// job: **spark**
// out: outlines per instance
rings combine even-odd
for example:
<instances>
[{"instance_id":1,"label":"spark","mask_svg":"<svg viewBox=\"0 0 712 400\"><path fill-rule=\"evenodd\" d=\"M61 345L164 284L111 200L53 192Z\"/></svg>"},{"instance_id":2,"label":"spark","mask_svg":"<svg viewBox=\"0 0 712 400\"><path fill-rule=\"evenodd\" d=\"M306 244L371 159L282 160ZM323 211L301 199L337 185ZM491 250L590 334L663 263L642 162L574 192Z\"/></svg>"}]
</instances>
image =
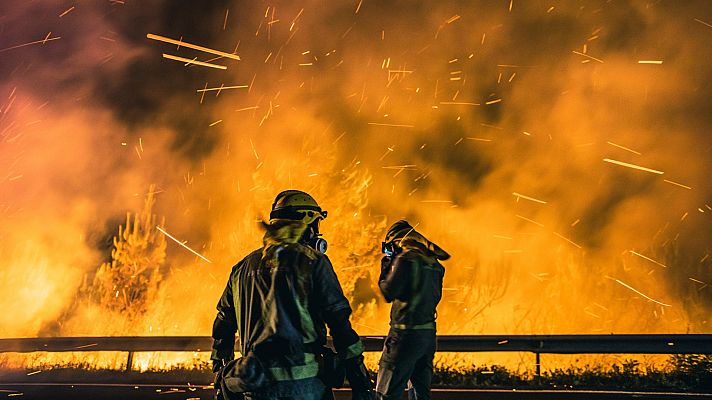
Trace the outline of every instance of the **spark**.
<instances>
[{"instance_id":1,"label":"spark","mask_svg":"<svg viewBox=\"0 0 712 400\"><path fill-rule=\"evenodd\" d=\"M41 373L43 371L39 370L38 371L30 372L32 373L27 373L27 376L29 376Z\"/></svg>"},{"instance_id":2,"label":"spark","mask_svg":"<svg viewBox=\"0 0 712 400\"><path fill-rule=\"evenodd\" d=\"M464 138L464 139L476 141L487 142L491 142L494 140L492 139L483 138L471 137L468 137Z\"/></svg>"},{"instance_id":3,"label":"spark","mask_svg":"<svg viewBox=\"0 0 712 400\"><path fill-rule=\"evenodd\" d=\"M665 179L664 178L664 182L672 184L686 189L691 189L693 188L676 182Z\"/></svg>"},{"instance_id":4,"label":"spark","mask_svg":"<svg viewBox=\"0 0 712 400\"><path fill-rule=\"evenodd\" d=\"M614 164L627 167L630 168L652 173L657 174L664 174L664 172L644 167L633 164L623 162L606 158L603 161Z\"/></svg>"},{"instance_id":5,"label":"spark","mask_svg":"<svg viewBox=\"0 0 712 400\"><path fill-rule=\"evenodd\" d=\"M653 299L639 291L627 284L618 279L615 279L616 282L636 293L640 295L648 300L666 307L671 307L671 305L669 304L663 303L654 299Z\"/></svg>"},{"instance_id":6,"label":"spark","mask_svg":"<svg viewBox=\"0 0 712 400\"><path fill-rule=\"evenodd\" d=\"M393 166L384 166L381 168L386 169L397 169L401 170L404 169L408 169L412 170L416 169L416 165L414 164L405 164L407 165Z\"/></svg>"},{"instance_id":7,"label":"spark","mask_svg":"<svg viewBox=\"0 0 712 400\"><path fill-rule=\"evenodd\" d=\"M663 61L661 60L640 60L639 59L638 64L658 64L658 65L663 63Z\"/></svg>"},{"instance_id":8,"label":"spark","mask_svg":"<svg viewBox=\"0 0 712 400\"><path fill-rule=\"evenodd\" d=\"M630 250L629 252L640 257L656 264L665 268L667 268L667 266L663 264L648 257L634 251Z\"/></svg>"},{"instance_id":9,"label":"spark","mask_svg":"<svg viewBox=\"0 0 712 400\"><path fill-rule=\"evenodd\" d=\"M710 28L712 28L712 24L710 24L699 19L695 18L694 17L694 21L698 22Z\"/></svg>"},{"instance_id":10,"label":"spark","mask_svg":"<svg viewBox=\"0 0 712 400\"><path fill-rule=\"evenodd\" d=\"M208 88L200 89L196 90L197 93L211 91L220 91L226 89L235 89L248 88L248 85L239 85L237 86L224 86L212 88Z\"/></svg>"},{"instance_id":11,"label":"spark","mask_svg":"<svg viewBox=\"0 0 712 400\"><path fill-rule=\"evenodd\" d=\"M533 220L527 218L520 215L514 215L517 217L524 220L534 224L541 227L544 227L544 225Z\"/></svg>"},{"instance_id":12,"label":"spark","mask_svg":"<svg viewBox=\"0 0 712 400\"><path fill-rule=\"evenodd\" d=\"M73 6L71 7L59 15L59 18L61 18L63 17L75 9L75 6Z\"/></svg>"},{"instance_id":13,"label":"spark","mask_svg":"<svg viewBox=\"0 0 712 400\"><path fill-rule=\"evenodd\" d=\"M304 10L304 8L302 8L294 19L292 20L289 31L291 32L293 29L299 17L300 17Z\"/></svg>"},{"instance_id":14,"label":"spark","mask_svg":"<svg viewBox=\"0 0 712 400\"><path fill-rule=\"evenodd\" d=\"M502 340L497 343L499 345L507 344L510 341L508 340Z\"/></svg>"},{"instance_id":15,"label":"spark","mask_svg":"<svg viewBox=\"0 0 712 400\"><path fill-rule=\"evenodd\" d=\"M195 59L189 59L164 53L163 54L164 58L178 61L185 62L185 66L191 65L191 64L213 68L217 69L226 70L227 68L226 66L209 63L198 61Z\"/></svg>"},{"instance_id":16,"label":"spark","mask_svg":"<svg viewBox=\"0 0 712 400\"><path fill-rule=\"evenodd\" d=\"M688 279L694 282L699 283L705 285L707 285L707 283L700 280L695 279L691 277L688 278Z\"/></svg>"},{"instance_id":17,"label":"spark","mask_svg":"<svg viewBox=\"0 0 712 400\"><path fill-rule=\"evenodd\" d=\"M229 8L227 8L226 11L224 19L223 30L224 32L226 29L226 28L228 20L229 12Z\"/></svg>"},{"instance_id":18,"label":"spark","mask_svg":"<svg viewBox=\"0 0 712 400\"><path fill-rule=\"evenodd\" d=\"M460 105L477 106L481 105L480 103L466 102L459 102L450 101L446 102L441 102L438 104L443 105Z\"/></svg>"},{"instance_id":19,"label":"spark","mask_svg":"<svg viewBox=\"0 0 712 400\"><path fill-rule=\"evenodd\" d=\"M164 230L158 226L156 226L156 229L186 249L202 259L209 263L213 263L211 261L202 255L192 249L174 237Z\"/></svg>"},{"instance_id":20,"label":"spark","mask_svg":"<svg viewBox=\"0 0 712 400\"><path fill-rule=\"evenodd\" d=\"M611 145L618 148L628 151L637 155L641 155L641 153L631 149L617 144L609 141L607 141L607 144Z\"/></svg>"},{"instance_id":21,"label":"spark","mask_svg":"<svg viewBox=\"0 0 712 400\"><path fill-rule=\"evenodd\" d=\"M37 44L44 44L47 42L57 40L62 38L60 37L55 37L51 38L49 37L45 37L45 39L35 41L23 44L12 46L4 49L0 49L0 53L11 50Z\"/></svg>"},{"instance_id":22,"label":"spark","mask_svg":"<svg viewBox=\"0 0 712 400\"><path fill-rule=\"evenodd\" d=\"M209 127L212 127L222 122L224 120L220 119L222 120L218 120L210 124Z\"/></svg>"},{"instance_id":23,"label":"spark","mask_svg":"<svg viewBox=\"0 0 712 400\"><path fill-rule=\"evenodd\" d=\"M161 36L149 33L146 38L150 39L160 41L196 50L205 52L236 60L241 60L239 56L235 54L228 53L213 49L189 43L185 42L181 40L176 40Z\"/></svg>"},{"instance_id":24,"label":"spark","mask_svg":"<svg viewBox=\"0 0 712 400\"><path fill-rule=\"evenodd\" d=\"M501 97L500 99L490 100L492 101L488 101L484 104L489 105L501 102L502 101Z\"/></svg>"},{"instance_id":25,"label":"spark","mask_svg":"<svg viewBox=\"0 0 712 400\"><path fill-rule=\"evenodd\" d=\"M418 222L408 231L406 233L403 237L403 238L400 239L399 244L400 245L402 245L403 241L407 238L409 234L413 232L415 229L415 228L419 226L419 222Z\"/></svg>"},{"instance_id":26,"label":"spark","mask_svg":"<svg viewBox=\"0 0 712 400\"><path fill-rule=\"evenodd\" d=\"M604 61L600 59L594 57L587 54L576 51L571 51L575 54L583 56L600 63L604 63Z\"/></svg>"},{"instance_id":27,"label":"spark","mask_svg":"<svg viewBox=\"0 0 712 400\"><path fill-rule=\"evenodd\" d=\"M566 241L578 248L580 249L583 247L579 245L571 240L556 232L553 232L553 234Z\"/></svg>"},{"instance_id":28,"label":"spark","mask_svg":"<svg viewBox=\"0 0 712 400\"><path fill-rule=\"evenodd\" d=\"M84 348L93 347L98 345L98 343L94 343L92 344L84 345L73 348L76 349L80 349Z\"/></svg>"},{"instance_id":29,"label":"spark","mask_svg":"<svg viewBox=\"0 0 712 400\"><path fill-rule=\"evenodd\" d=\"M450 24L460 19L461 17L462 16L455 14L457 15L454 15L445 22L448 24Z\"/></svg>"},{"instance_id":30,"label":"spark","mask_svg":"<svg viewBox=\"0 0 712 400\"><path fill-rule=\"evenodd\" d=\"M506 64L498 64L497 67L508 68L533 68L538 67L535 65L524 65Z\"/></svg>"},{"instance_id":31,"label":"spark","mask_svg":"<svg viewBox=\"0 0 712 400\"><path fill-rule=\"evenodd\" d=\"M494 125L482 123L479 125L486 127L494 129L503 130L504 128Z\"/></svg>"},{"instance_id":32,"label":"spark","mask_svg":"<svg viewBox=\"0 0 712 400\"><path fill-rule=\"evenodd\" d=\"M237 112L249 110L255 110L259 108L259 106L250 106L252 107L247 107L234 110Z\"/></svg>"},{"instance_id":33,"label":"spark","mask_svg":"<svg viewBox=\"0 0 712 400\"><path fill-rule=\"evenodd\" d=\"M414 125L400 124L391 124L381 123L369 122L368 125L385 126L395 127L414 128Z\"/></svg>"},{"instance_id":34,"label":"spark","mask_svg":"<svg viewBox=\"0 0 712 400\"><path fill-rule=\"evenodd\" d=\"M514 192L511 194L517 197L517 202L521 198L532 201L538 203L543 204L547 204L547 202L542 200L541 200L521 194L517 192Z\"/></svg>"},{"instance_id":35,"label":"spark","mask_svg":"<svg viewBox=\"0 0 712 400\"><path fill-rule=\"evenodd\" d=\"M355 14L359 14L357 13L359 12L363 2L363 0L359 0L359 2L355 11Z\"/></svg>"},{"instance_id":36,"label":"spark","mask_svg":"<svg viewBox=\"0 0 712 400\"><path fill-rule=\"evenodd\" d=\"M254 154L257 160L259 160L259 156L257 152L253 142L251 138L250 137L249 141Z\"/></svg>"}]
</instances>

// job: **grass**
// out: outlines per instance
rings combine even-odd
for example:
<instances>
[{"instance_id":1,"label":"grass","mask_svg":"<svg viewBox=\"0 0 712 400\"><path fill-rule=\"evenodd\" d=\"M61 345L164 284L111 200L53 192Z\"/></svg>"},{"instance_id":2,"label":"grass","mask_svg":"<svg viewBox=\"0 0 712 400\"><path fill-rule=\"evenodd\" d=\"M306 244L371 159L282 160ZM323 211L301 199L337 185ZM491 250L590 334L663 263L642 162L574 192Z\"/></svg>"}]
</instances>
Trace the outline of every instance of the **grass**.
<instances>
[{"instance_id":1,"label":"grass","mask_svg":"<svg viewBox=\"0 0 712 400\"><path fill-rule=\"evenodd\" d=\"M677 355L671 357L666 367L642 366L639 362L630 360L615 364L606 369L599 365L576 367L546 371L540 376L515 372L499 365L472 367L468 369L454 369L446 367L436 367L433 378L433 387L448 388L511 389L617 390L690 392L712 393L712 355ZM61 366L41 365L33 369L15 369L0 366L0 382L58 382L89 383L106 382L183 384L208 385L214 378L208 362L190 363L169 370L123 371L108 369L97 369L86 363L77 363Z\"/></svg>"},{"instance_id":2,"label":"grass","mask_svg":"<svg viewBox=\"0 0 712 400\"><path fill-rule=\"evenodd\" d=\"M543 372L541 376L535 376L513 372L502 366L481 366L462 371L445 368L436 369L433 379L433 386L442 387L542 389L609 390L702 392L712 393L712 355L676 355L671 357L668 365L664 368L649 366L641 366L639 362L630 360L604 368L599 365L562 368Z\"/></svg>"}]
</instances>

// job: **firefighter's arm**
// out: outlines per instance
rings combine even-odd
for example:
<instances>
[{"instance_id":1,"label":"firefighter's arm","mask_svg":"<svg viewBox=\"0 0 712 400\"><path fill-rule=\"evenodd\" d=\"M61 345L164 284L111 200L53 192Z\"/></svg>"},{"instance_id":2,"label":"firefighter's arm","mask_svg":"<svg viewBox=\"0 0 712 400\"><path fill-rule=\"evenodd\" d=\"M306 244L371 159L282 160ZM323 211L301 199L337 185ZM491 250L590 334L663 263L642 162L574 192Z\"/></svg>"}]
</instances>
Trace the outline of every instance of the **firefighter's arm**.
<instances>
[{"instance_id":1,"label":"firefighter's arm","mask_svg":"<svg viewBox=\"0 0 712 400\"><path fill-rule=\"evenodd\" d=\"M212 336L213 340L211 359L213 362L213 367L214 373L228 361L234 359L234 345L237 326L236 316L231 285L231 281L229 280L223 293L217 305L218 312L213 324Z\"/></svg>"},{"instance_id":2,"label":"firefighter's arm","mask_svg":"<svg viewBox=\"0 0 712 400\"><path fill-rule=\"evenodd\" d=\"M314 287L318 295L318 300L321 305L324 320L328 327L338 356L343 360L346 376L349 381L354 399L375 399L374 385L363 362L363 355L364 347L358 335L352 327L349 320L351 309L332 266L328 259L325 255L316 265L314 273Z\"/></svg>"},{"instance_id":3,"label":"firefighter's arm","mask_svg":"<svg viewBox=\"0 0 712 400\"><path fill-rule=\"evenodd\" d=\"M396 299L405 301L409 295L409 289L412 284L411 280L411 276L413 268L413 262L409 257L405 257L404 253L400 253L395 258L385 257L382 260L382 267L381 274L379 278L379 288L384 297L387 302L391 302Z\"/></svg>"}]
</instances>

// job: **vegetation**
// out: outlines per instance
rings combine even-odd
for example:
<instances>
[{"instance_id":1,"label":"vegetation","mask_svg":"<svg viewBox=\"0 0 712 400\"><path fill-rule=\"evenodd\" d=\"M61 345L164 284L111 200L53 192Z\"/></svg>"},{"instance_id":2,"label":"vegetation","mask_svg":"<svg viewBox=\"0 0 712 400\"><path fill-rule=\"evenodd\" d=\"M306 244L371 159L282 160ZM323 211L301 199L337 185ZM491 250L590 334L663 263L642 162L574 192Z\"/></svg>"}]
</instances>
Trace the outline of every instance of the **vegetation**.
<instances>
[{"instance_id":1,"label":"vegetation","mask_svg":"<svg viewBox=\"0 0 712 400\"><path fill-rule=\"evenodd\" d=\"M448 387L491 388L603 390L630 390L651 391L658 390L692 392L712 392L712 355L675 355L670 358L668 366L664 368L649 366L641 366L639 362L631 360L605 368L599 365L579 367L571 367L543 372L541 377L515 373L502 366L483 366L464 371L441 368L436 370L433 382L433 386Z\"/></svg>"},{"instance_id":2,"label":"vegetation","mask_svg":"<svg viewBox=\"0 0 712 400\"><path fill-rule=\"evenodd\" d=\"M161 279L161 268L165 261L166 244L164 235L157 231L155 227L160 224L156 216L151 212L155 201L155 186L152 185L149 190L143 210L135 215L127 214L125 225L119 227L118 235L114 237L111 255L111 261L103 263L95 274L93 281L90 286L81 288L85 295L106 308L124 314L131 321L145 312L149 304L154 301Z\"/></svg>"},{"instance_id":3,"label":"vegetation","mask_svg":"<svg viewBox=\"0 0 712 400\"><path fill-rule=\"evenodd\" d=\"M573 367L548 371L537 377L530 374L519 374L501 366L481 366L462 371L446 368L436 368L433 383L433 387L450 388L504 389L542 389L597 390L662 391L712 393L712 355L677 355L671 357L668 365L664 368L642 366L636 361L626 361L606 369L600 366ZM169 370L125 371L98 369L89 364L79 363L57 367L47 365L31 369L10 369L0 361L0 380L16 382L26 381L41 382L109 382L159 383L173 384L189 382L196 385L208 385L213 377L209 363L202 361L197 363L179 365Z\"/></svg>"}]
</instances>

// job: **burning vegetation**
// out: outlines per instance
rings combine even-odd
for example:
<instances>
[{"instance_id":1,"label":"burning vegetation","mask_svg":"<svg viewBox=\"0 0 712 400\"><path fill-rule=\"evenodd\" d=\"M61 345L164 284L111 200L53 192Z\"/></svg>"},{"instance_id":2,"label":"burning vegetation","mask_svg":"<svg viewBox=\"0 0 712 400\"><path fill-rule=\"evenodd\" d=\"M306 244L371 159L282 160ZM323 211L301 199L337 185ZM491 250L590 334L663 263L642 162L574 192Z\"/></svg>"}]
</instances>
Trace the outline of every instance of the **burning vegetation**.
<instances>
[{"instance_id":1,"label":"burning vegetation","mask_svg":"<svg viewBox=\"0 0 712 400\"><path fill-rule=\"evenodd\" d=\"M712 5L705 1L644 3L528 1L347 2L283 1L248 4L214 0L197 3L108 1L85 4L9 0L0 13L0 185L0 310L0 336L73 335L208 335L217 299L232 265L260 244L257 220L264 217L275 194L289 187L308 191L330 212L321 229L330 243L328 253L354 308L354 326L363 336L386 332L389 310L376 291L380 242L388 223L405 216L453 255L446 265L444 294L437 321L442 334L653 333L710 333L712 208L710 116L712 69L709 65Z\"/></svg>"},{"instance_id":2,"label":"burning vegetation","mask_svg":"<svg viewBox=\"0 0 712 400\"><path fill-rule=\"evenodd\" d=\"M84 295L90 300L109 310L125 315L127 319L133 322L146 312L150 303L155 302L162 275L161 270L165 262L166 242L164 236L157 228L165 222L157 223L157 217L151 212L155 201L154 187L150 187L142 212L133 215L127 214L126 223L119 227L118 235L114 237L110 262L103 263L96 272L91 282L80 289L80 296Z\"/></svg>"}]
</instances>

